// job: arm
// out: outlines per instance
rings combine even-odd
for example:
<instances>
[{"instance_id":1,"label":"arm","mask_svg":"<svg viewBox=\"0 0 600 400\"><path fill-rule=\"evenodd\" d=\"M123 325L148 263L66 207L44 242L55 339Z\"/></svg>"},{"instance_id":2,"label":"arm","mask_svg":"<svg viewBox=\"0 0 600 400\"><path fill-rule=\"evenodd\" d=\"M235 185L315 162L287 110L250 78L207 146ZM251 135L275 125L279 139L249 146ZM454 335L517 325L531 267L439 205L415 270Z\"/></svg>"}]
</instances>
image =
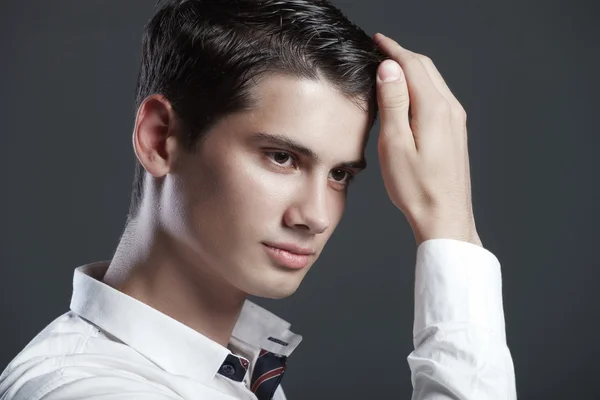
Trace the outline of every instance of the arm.
<instances>
[{"instance_id":1,"label":"arm","mask_svg":"<svg viewBox=\"0 0 600 400\"><path fill-rule=\"evenodd\" d=\"M502 298L500 265L496 257L489 251L470 243L449 239L434 239L422 243L417 250L417 262L415 278L415 317L413 335L415 349L408 357L413 387L413 400L445 399L475 399L479 400L496 399L516 400L514 369L511 355L506 343Z\"/></svg>"},{"instance_id":2,"label":"arm","mask_svg":"<svg viewBox=\"0 0 600 400\"><path fill-rule=\"evenodd\" d=\"M384 184L391 200L405 215L412 229L418 246L415 289L415 317L413 334L415 350L407 357L412 374L413 400L455 399L468 400L516 400L514 370L511 356L506 344L502 297L500 265L495 256L483 248L477 232L472 206L466 122L466 112L451 92L430 58L403 48L396 41L377 33L373 41L390 59L382 62L377 71L377 96L381 117L378 150Z\"/></svg>"}]
</instances>

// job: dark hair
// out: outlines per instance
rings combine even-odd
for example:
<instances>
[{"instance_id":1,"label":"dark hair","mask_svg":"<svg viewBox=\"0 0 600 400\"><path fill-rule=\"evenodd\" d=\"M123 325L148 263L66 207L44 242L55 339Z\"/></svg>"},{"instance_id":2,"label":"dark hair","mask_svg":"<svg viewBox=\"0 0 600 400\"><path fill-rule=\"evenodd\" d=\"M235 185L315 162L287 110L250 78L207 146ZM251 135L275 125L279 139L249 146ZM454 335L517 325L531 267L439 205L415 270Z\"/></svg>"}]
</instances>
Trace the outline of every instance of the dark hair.
<instances>
[{"instance_id":1,"label":"dark hair","mask_svg":"<svg viewBox=\"0 0 600 400\"><path fill-rule=\"evenodd\" d=\"M159 9L146 25L143 37L141 64L136 91L136 110L150 94L160 93L170 101L183 129L179 132L183 147L191 152L197 150L204 135L217 120L229 114L249 108L252 104L250 89L253 80L267 73L281 73L300 78L325 79L364 110L370 113L373 123L378 112L375 91L375 76L378 65L384 58L371 39L364 31L348 20L342 12L326 0L166 0L158 3ZM144 170L137 158L128 220L137 213L142 198Z\"/></svg>"}]
</instances>

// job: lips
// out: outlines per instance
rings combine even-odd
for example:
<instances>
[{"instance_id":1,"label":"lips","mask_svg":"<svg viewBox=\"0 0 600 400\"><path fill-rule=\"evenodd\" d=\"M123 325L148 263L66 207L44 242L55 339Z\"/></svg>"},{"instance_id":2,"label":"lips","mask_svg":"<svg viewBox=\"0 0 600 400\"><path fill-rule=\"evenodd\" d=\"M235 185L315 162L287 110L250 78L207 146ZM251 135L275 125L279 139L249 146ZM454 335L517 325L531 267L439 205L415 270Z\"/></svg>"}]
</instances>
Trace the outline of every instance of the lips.
<instances>
[{"instance_id":1,"label":"lips","mask_svg":"<svg viewBox=\"0 0 600 400\"><path fill-rule=\"evenodd\" d=\"M306 254L301 254L293 252L266 244L263 243L266 252L275 263L281 266L293 269L300 269L305 267L308 265L310 256L312 251L309 249L294 247L295 251L302 251Z\"/></svg>"},{"instance_id":2,"label":"lips","mask_svg":"<svg viewBox=\"0 0 600 400\"><path fill-rule=\"evenodd\" d=\"M264 242L265 245L278 249L285 250L288 252L293 253L299 255L311 255L315 254L314 249L300 246L292 243L284 243Z\"/></svg>"}]
</instances>

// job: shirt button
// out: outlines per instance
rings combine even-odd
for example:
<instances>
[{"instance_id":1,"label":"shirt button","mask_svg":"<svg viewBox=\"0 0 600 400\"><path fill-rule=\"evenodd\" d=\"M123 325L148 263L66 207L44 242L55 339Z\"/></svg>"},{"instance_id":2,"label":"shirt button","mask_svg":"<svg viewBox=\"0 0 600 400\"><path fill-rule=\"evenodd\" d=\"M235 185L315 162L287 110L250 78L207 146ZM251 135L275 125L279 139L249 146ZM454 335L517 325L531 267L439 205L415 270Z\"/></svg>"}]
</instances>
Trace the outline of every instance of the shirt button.
<instances>
[{"instance_id":1,"label":"shirt button","mask_svg":"<svg viewBox=\"0 0 600 400\"><path fill-rule=\"evenodd\" d=\"M235 374L235 368L233 365L226 363L227 364L223 364L221 368L224 374L230 376Z\"/></svg>"}]
</instances>

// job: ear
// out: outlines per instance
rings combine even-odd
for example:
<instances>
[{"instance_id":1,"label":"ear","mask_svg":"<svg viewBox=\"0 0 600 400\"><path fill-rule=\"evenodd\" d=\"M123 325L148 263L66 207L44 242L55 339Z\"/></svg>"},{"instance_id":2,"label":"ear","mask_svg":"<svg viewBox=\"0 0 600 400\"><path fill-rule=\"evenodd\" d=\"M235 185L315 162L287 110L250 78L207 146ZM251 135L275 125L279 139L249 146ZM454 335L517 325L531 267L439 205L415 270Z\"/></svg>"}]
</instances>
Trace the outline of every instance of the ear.
<instances>
[{"instance_id":1,"label":"ear","mask_svg":"<svg viewBox=\"0 0 600 400\"><path fill-rule=\"evenodd\" d=\"M137 112L133 134L133 145L136 156L145 170L155 177L161 177L167 174L171 170L176 159L178 148L178 143L176 133L177 126L175 113L169 101L163 95L153 94L145 99L139 107Z\"/></svg>"}]
</instances>

